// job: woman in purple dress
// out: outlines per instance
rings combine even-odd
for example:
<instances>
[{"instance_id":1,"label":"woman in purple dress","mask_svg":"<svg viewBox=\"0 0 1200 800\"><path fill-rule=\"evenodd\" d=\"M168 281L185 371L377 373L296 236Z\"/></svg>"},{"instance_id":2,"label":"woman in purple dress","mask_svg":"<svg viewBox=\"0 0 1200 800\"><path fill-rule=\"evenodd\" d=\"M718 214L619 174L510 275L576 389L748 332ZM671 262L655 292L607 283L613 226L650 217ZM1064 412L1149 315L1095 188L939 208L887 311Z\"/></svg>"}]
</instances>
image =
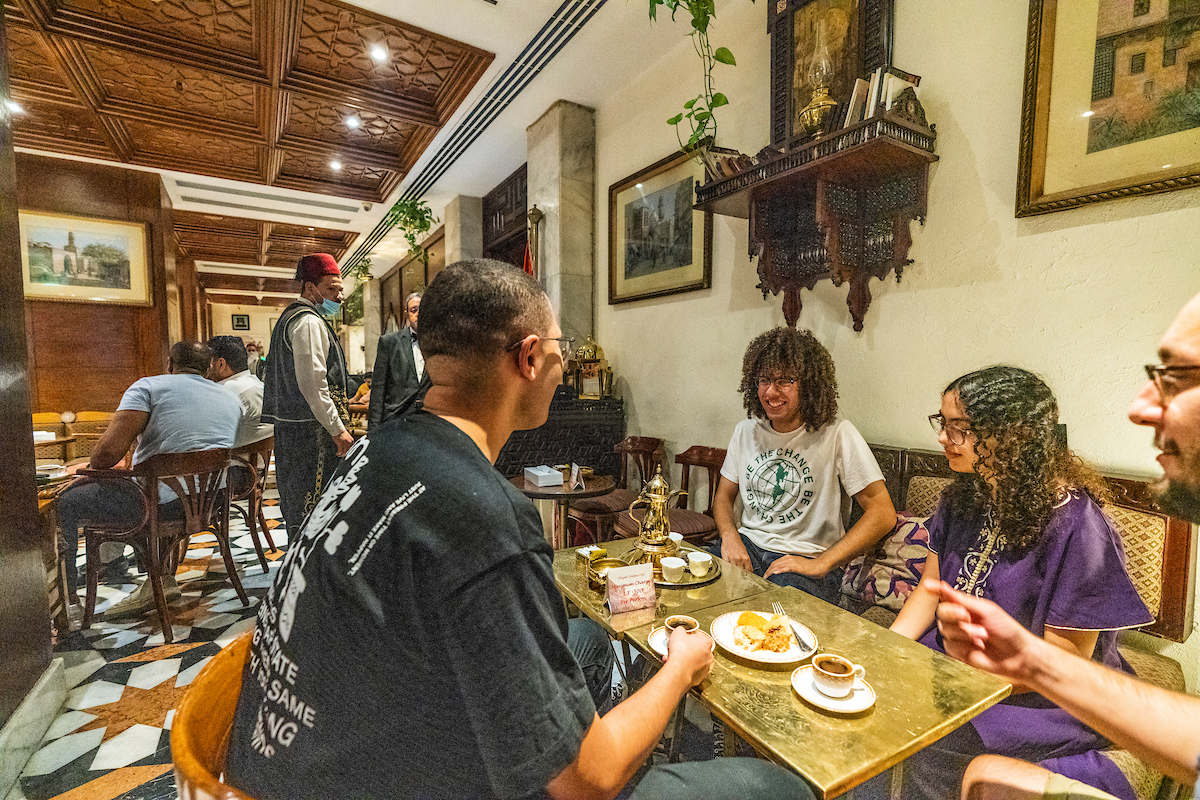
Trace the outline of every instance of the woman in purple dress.
<instances>
[{"instance_id":1,"label":"woman in purple dress","mask_svg":"<svg viewBox=\"0 0 1200 800\"><path fill-rule=\"evenodd\" d=\"M1034 374L1014 367L993 366L952 381L943 393L940 413L929 417L952 470L960 474L943 495L938 510L928 523L930 550L923 578L947 581L962 591L995 601L1029 630L1064 649L1131 672L1117 651L1116 631L1153 622L1127 573L1120 537L1099 507L1107 496L1102 479L1067 449L1056 433L1058 406L1048 386ZM1134 800L1132 789L1116 765L1099 752L1110 742L1038 694L1015 685L1011 696L904 762L904 797L941 799L958 797L964 771L972 758L985 753L1017 757L1099 788L1125 800ZM937 650L944 650L935 623L937 600L920 585L907 601L891 629Z\"/></svg>"}]
</instances>

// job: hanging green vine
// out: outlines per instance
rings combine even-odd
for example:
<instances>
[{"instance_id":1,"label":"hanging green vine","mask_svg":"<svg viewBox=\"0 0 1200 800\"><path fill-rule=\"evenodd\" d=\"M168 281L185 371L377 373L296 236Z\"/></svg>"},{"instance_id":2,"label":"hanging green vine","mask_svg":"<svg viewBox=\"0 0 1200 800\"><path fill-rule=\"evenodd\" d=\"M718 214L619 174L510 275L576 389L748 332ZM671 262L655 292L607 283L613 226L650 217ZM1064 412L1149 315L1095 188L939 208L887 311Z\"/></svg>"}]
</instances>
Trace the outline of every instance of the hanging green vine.
<instances>
[{"instance_id":1,"label":"hanging green vine","mask_svg":"<svg viewBox=\"0 0 1200 800\"><path fill-rule=\"evenodd\" d=\"M410 248L410 254L415 255L427 266L429 258L428 252L419 242L419 238L423 238L439 220L424 200L402 198L393 205L380 223L387 232L399 228ZM348 268L348 273L354 275L360 280L370 279L371 258L364 255Z\"/></svg>"},{"instance_id":2,"label":"hanging green vine","mask_svg":"<svg viewBox=\"0 0 1200 800\"><path fill-rule=\"evenodd\" d=\"M674 127L681 149L685 151L693 150L707 137L715 141L717 129L715 110L729 103L725 94L716 91L712 73L714 66L718 63L736 67L736 61L731 51L724 47L712 48L708 34L709 25L715 18L715 0L649 0L649 16L652 22L656 20L657 7L662 5L671 10L672 21L681 8L691 16L693 46L701 60L703 77L702 93L684 103L684 110L666 121ZM680 125L686 123L691 130L686 142L681 134Z\"/></svg>"}]
</instances>

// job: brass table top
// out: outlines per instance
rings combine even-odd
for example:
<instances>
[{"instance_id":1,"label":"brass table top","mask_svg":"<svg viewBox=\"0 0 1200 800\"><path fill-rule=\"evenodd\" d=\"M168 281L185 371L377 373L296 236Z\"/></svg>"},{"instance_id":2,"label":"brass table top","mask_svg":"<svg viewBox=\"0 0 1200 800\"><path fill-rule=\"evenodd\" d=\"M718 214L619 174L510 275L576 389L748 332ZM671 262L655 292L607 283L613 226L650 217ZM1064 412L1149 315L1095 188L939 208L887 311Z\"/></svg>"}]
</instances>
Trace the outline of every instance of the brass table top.
<instances>
[{"instance_id":1,"label":"brass table top","mask_svg":"<svg viewBox=\"0 0 1200 800\"><path fill-rule=\"evenodd\" d=\"M818 637L818 652L836 652L863 666L877 700L871 709L855 714L835 714L809 705L790 687L791 672L808 660L780 668L768 668L733 659L718 646L712 672L699 689L699 700L761 753L802 775L823 799L837 796L879 773L960 726L1010 693L1011 686L1005 681L975 669L796 589L771 585L772 589L730 602L687 610L707 632L712 621L725 612L747 609L771 613L772 601L780 601L790 617L808 627ZM648 658L659 660L646 641L656 622L623 631L625 638ZM730 567L727 574L743 571Z\"/></svg>"},{"instance_id":2,"label":"brass table top","mask_svg":"<svg viewBox=\"0 0 1200 800\"><path fill-rule=\"evenodd\" d=\"M694 614L697 610L762 593L776 587L762 578L723 561L721 577L711 583L692 587L656 587L656 607L613 616L604 604L604 594L590 589L585 574L577 565L576 548L565 548L555 552L553 568L556 582L564 597L580 609L584 614L598 622L610 636L621 639L625 632L635 628L646 627L645 636L654 626L662 624L670 614ZM608 550L608 556L623 558L634 546L636 539L621 539L601 544ZM694 548L684 545L685 550Z\"/></svg>"}]
</instances>

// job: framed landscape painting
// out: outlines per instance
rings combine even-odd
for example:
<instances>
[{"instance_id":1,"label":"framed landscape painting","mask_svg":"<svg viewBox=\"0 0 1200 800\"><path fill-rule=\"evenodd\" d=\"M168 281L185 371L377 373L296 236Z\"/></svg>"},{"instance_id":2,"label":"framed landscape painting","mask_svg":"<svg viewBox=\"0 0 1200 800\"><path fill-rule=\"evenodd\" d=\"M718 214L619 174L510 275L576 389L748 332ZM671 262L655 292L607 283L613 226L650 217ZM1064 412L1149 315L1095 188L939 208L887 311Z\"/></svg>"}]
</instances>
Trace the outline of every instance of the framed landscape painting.
<instances>
[{"instance_id":1,"label":"framed landscape painting","mask_svg":"<svg viewBox=\"0 0 1200 800\"><path fill-rule=\"evenodd\" d=\"M1022 217L1072 208L1096 202L1200 186L1200 35L1200 2L1108 0L1032 0L1030 10L1015 216Z\"/></svg>"},{"instance_id":2,"label":"framed landscape painting","mask_svg":"<svg viewBox=\"0 0 1200 800\"><path fill-rule=\"evenodd\" d=\"M704 180L703 165L687 154L675 153L611 186L609 193L609 305L711 287L712 214L694 210L695 187Z\"/></svg>"},{"instance_id":3,"label":"framed landscape painting","mask_svg":"<svg viewBox=\"0 0 1200 800\"><path fill-rule=\"evenodd\" d=\"M19 218L23 277L25 296L33 299L100 302L140 305L151 305L146 257L146 228L145 224L20 211Z\"/></svg>"}]
</instances>

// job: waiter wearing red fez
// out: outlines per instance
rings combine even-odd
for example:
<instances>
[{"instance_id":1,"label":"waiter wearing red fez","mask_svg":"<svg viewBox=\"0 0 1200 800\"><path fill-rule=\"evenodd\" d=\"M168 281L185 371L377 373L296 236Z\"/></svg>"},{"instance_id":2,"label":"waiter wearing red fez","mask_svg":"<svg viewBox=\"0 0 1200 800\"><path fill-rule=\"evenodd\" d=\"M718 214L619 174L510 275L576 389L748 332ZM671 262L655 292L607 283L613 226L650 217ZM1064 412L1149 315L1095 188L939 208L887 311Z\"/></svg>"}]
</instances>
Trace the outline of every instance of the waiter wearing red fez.
<instances>
[{"instance_id":1,"label":"waiter wearing red fez","mask_svg":"<svg viewBox=\"0 0 1200 800\"><path fill-rule=\"evenodd\" d=\"M331 254L317 253L300 258L295 279L301 283L300 298L287 307L274 327L265 368L262 422L275 425L275 464L280 503L289 541L296 540L301 525L318 500L338 462L353 442L348 426L349 376L345 356L334 330L326 318L335 316L340 310L344 292L338 266Z\"/></svg>"}]
</instances>

